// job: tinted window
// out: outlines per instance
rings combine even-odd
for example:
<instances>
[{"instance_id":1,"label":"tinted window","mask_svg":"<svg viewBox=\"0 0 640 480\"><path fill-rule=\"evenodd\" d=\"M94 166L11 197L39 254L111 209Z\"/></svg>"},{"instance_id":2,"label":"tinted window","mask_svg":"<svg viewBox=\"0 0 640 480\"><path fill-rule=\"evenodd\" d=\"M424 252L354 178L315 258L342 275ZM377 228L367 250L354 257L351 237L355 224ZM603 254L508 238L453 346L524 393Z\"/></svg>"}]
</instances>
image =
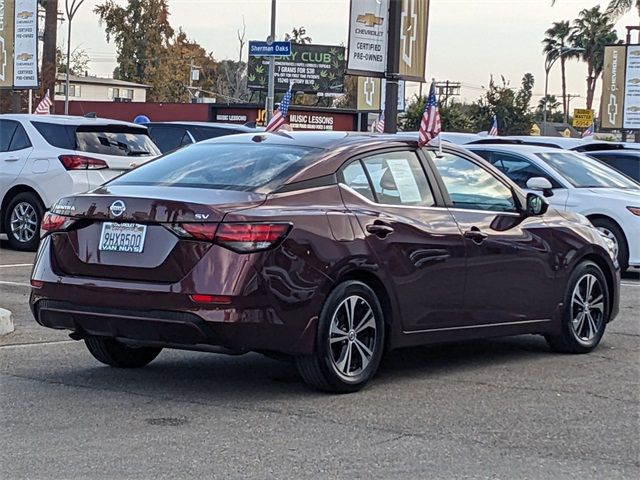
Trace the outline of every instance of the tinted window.
<instances>
[{"instance_id":1,"label":"tinted window","mask_svg":"<svg viewBox=\"0 0 640 480\"><path fill-rule=\"evenodd\" d=\"M161 151L164 153L177 149L185 145L191 144L192 142L185 128L178 127L156 126L150 126L149 129L151 138Z\"/></svg>"},{"instance_id":2,"label":"tinted window","mask_svg":"<svg viewBox=\"0 0 640 480\"><path fill-rule=\"evenodd\" d=\"M516 211L516 206L511 189L496 178L483 168L468 159L446 153L438 158L432 155L434 163L446 187L454 207L471 209L497 211Z\"/></svg>"},{"instance_id":3,"label":"tinted window","mask_svg":"<svg viewBox=\"0 0 640 480\"><path fill-rule=\"evenodd\" d=\"M382 204L395 205L428 206L436 205L425 174L415 152L389 152L363 159L362 161L372 185L377 202Z\"/></svg>"},{"instance_id":4,"label":"tinted window","mask_svg":"<svg viewBox=\"0 0 640 480\"><path fill-rule=\"evenodd\" d=\"M232 129L209 127L197 127L193 128L190 128L190 131L196 140L196 141L200 141L212 138L233 134L242 133L241 131Z\"/></svg>"},{"instance_id":5,"label":"tinted window","mask_svg":"<svg viewBox=\"0 0 640 480\"><path fill-rule=\"evenodd\" d=\"M63 125L51 123L39 122L32 122L33 125L46 141L51 145L58 148L72 150L76 150L75 130L74 126Z\"/></svg>"},{"instance_id":6,"label":"tinted window","mask_svg":"<svg viewBox=\"0 0 640 480\"><path fill-rule=\"evenodd\" d=\"M536 154L553 168L575 187L582 188L597 188L602 187L632 189L639 189L639 185L610 167L596 160L585 155L570 153L572 152L554 152L550 153L542 153Z\"/></svg>"},{"instance_id":7,"label":"tinted window","mask_svg":"<svg viewBox=\"0 0 640 480\"><path fill-rule=\"evenodd\" d=\"M522 188L526 188L526 184L529 179L535 177L542 177L548 179L554 188L562 188L558 182L529 160L523 157L503 152L493 151L489 159L493 165L504 173L515 183Z\"/></svg>"},{"instance_id":8,"label":"tinted window","mask_svg":"<svg viewBox=\"0 0 640 480\"><path fill-rule=\"evenodd\" d=\"M98 127L94 128L78 127L76 134L77 151L115 156L134 156L157 155L161 153L147 134L146 130L123 127L110 128Z\"/></svg>"},{"instance_id":9,"label":"tinted window","mask_svg":"<svg viewBox=\"0 0 640 480\"><path fill-rule=\"evenodd\" d=\"M114 180L111 184L124 185L152 185L250 191L265 190L270 191L282 185L286 180L313 161L313 155L318 149L290 146L255 144L232 144L217 143L213 144L194 144L166 155L154 161L145 164Z\"/></svg>"},{"instance_id":10,"label":"tinted window","mask_svg":"<svg viewBox=\"0 0 640 480\"><path fill-rule=\"evenodd\" d=\"M22 125L18 123L9 148L11 152L21 150L28 148L32 146L28 136Z\"/></svg>"},{"instance_id":11,"label":"tinted window","mask_svg":"<svg viewBox=\"0 0 640 480\"><path fill-rule=\"evenodd\" d=\"M342 182L355 191L372 201L375 201L375 199L368 180L361 162L358 160L347 165L342 171Z\"/></svg>"},{"instance_id":12,"label":"tinted window","mask_svg":"<svg viewBox=\"0 0 640 480\"><path fill-rule=\"evenodd\" d=\"M11 141L18 125L17 122L5 120L0 120L0 151L4 152L9 151L10 147Z\"/></svg>"},{"instance_id":13,"label":"tinted window","mask_svg":"<svg viewBox=\"0 0 640 480\"><path fill-rule=\"evenodd\" d=\"M637 181L640 181L640 155L636 156L620 154L622 155L601 154L603 153L591 154L590 155L605 163L619 171L627 175Z\"/></svg>"}]
</instances>

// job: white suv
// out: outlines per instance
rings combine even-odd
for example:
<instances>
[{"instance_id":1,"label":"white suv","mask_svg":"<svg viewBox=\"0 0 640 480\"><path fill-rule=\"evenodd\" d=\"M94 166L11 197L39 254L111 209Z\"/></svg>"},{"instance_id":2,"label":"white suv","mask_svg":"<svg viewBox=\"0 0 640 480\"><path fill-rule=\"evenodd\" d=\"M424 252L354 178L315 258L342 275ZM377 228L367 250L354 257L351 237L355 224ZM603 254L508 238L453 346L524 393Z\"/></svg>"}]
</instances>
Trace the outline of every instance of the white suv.
<instances>
[{"instance_id":1,"label":"white suv","mask_svg":"<svg viewBox=\"0 0 640 480\"><path fill-rule=\"evenodd\" d=\"M623 271L629 266L640 267L640 184L602 163L582 154L557 148L526 145L492 144L469 144L464 147L487 160L504 173L523 189L543 192L552 206L560 210L566 210L584 215L606 236L614 242L620 266Z\"/></svg>"},{"instance_id":2,"label":"white suv","mask_svg":"<svg viewBox=\"0 0 640 480\"><path fill-rule=\"evenodd\" d=\"M69 116L49 116L14 114L0 114L0 231L7 234L10 246L19 250L36 250L39 239L39 227L44 211L57 201L60 197L92 189L130 169L159 155L159 151L148 135L146 127L129 123L112 120Z\"/></svg>"}]
</instances>

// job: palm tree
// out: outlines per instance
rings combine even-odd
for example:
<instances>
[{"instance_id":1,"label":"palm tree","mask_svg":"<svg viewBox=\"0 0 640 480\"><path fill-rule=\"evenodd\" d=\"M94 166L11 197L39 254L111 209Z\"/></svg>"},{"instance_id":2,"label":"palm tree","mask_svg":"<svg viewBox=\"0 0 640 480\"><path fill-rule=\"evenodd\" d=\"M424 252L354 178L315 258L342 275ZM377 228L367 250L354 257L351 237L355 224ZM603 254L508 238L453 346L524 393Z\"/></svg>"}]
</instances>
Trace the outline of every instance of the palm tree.
<instances>
[{"instance_id":1,"label":"palm tree","mask_svg":"<svg viewBox=\"0 0 640 480\"><path fill-rule=\"evenodd\" d=\"M547 59L557 55L565 49L568 45L571 32L570 21L561 21L559 22L554 22L550 28L545 31L546 36L543 41L543 51L546 55ZM560 59L562 83L562 103L565 122L568 114L567 107L566 69L565 67L567 58L576 58L580 55L577 53L568 53L561 56Z\"/></svg>"},{"instance_id":2,"label":"palm tree","mask_svg":"<svg viewBox=\"0 0 640 480\"><path fill-rule=\"evenodd\" d=\"M605 12L608 15L616 19L623 15L629 11L635 6L638 11L640 17L640 0L611 0ZM556 0L552 0L552 5L556 4Z\"/></svg>"},{"instance_id":3,"label":"palm tree","mask_svg":"<svg viewBox=\"0 0 640 480\"><path fill-rule=\"evenodd\" d=\"M569 39L573 47L583 49L580 55L587 64L588 75L587 78L587 94L586 101L587 109L591 109L597 80L602 73L604 61L604 46L615 43L618 39L616 31L614 29L614 22L610 17L600 10L600 6L596 6L590 9L584 9L579 13L579 17L573 21L573 25L572 32Z\"/></svg>"}]
</instances>

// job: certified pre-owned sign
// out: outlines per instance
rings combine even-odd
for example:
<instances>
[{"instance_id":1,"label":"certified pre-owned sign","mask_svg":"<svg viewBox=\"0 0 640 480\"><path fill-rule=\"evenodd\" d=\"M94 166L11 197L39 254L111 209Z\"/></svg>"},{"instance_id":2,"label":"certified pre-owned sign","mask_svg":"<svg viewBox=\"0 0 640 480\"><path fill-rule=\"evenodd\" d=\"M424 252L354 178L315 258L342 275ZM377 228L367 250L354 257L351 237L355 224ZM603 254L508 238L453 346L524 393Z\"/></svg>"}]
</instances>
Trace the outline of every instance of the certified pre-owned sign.
<instances>
[{"instance_id":1,"label":"certified pre-owned sign","mask_svg":"<svg viewBox=\"0 0 640 480\"><path fill-rule=\"evenodd\" d=\"M0 0L0 88L13 88L13 48L14 36L13 32L14 22L14 0Z\"/></svg>"},{"instance_id":2,"label":"certified pre-owned sign","mask_svg":"<svg viewBox=\"0 0 640 480\"><path fill-rule=\"evenodd\" d=\"M38 34L37 0L15 0L15 44L13 80L14 88L19 89L25 89L38 88Z\"/></svg>"},{"instance_id":3,"label":"certified pre-owned sign","mask_svg":"<svg viewBox=\"0 0 640 480\"><path fill-rule=\"evenodd\" d=\"M351 0L348 51L348 72L354 74L361 74L367 76L382 76L386 70L387 56L387 44L388 22L389 0Z\"/></svg>"}]
</instances>

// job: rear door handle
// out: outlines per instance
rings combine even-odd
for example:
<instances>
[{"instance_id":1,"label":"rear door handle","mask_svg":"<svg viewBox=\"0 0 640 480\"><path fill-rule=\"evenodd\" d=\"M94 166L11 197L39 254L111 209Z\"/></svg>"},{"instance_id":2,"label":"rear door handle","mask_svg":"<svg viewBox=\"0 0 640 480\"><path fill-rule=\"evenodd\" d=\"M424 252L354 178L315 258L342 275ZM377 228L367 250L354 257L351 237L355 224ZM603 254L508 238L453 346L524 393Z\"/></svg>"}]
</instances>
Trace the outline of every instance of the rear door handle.
<instances>
[{"instance_id":1,"label":"rear door handle","mask_svg":"<svg viewBox=\"0 0 640 480\"><path fill-rule=\"evenodd\" d=\"M3 160L6 162L15 162L19 160L19 158L17 157L8 157Z\"/></svg>"},{"instance_id":2,"label":"rear door handle","mask_svg":"<svg viewBox=\"0 0 640 480\"><path fill-rule=\"evenodd\" d=\"M379 221L376 221L376 223L367 225L366 228L367 232L374 234L380 238L384 238L394 232L394 228L389 225Z\"/></svg>"},{"instance_id":3,"label":"rear door handle","mask_svg":"<svg viewBox=\"0 0 640 480\"><path fill-rule=\"evenodd\" d=\"M469 230L464 232L464 237L469 239L473 241L474 243L479 244L483 242L488 236L489 235L481 231L476 227L473 227Z\"/></svg>"}]
</instances>

